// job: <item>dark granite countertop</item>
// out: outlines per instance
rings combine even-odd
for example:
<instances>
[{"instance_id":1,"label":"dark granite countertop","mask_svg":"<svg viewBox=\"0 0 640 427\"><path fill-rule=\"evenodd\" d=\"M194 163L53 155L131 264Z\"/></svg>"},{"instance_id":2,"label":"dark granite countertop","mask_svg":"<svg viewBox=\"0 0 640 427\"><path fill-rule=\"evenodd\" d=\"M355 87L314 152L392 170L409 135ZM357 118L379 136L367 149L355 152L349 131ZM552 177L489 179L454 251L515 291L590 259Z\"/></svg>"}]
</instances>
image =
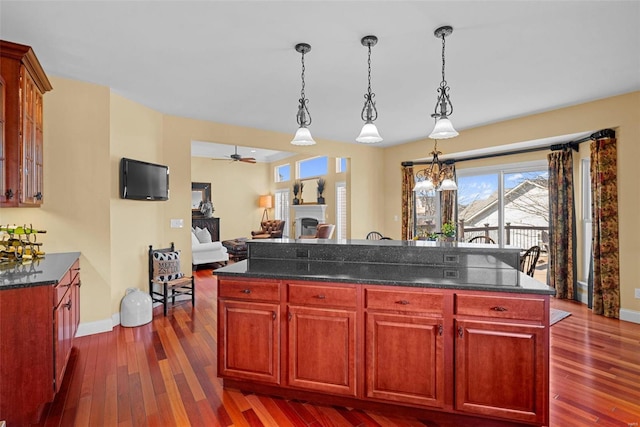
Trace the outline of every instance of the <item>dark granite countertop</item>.
<instances>
[{"instance_id":1,"label":"dark granite countertop","mask_svg":"<svg viewBox=\"0 0 640 427\"><path fill-rule=\"evenodd\" d=\"M57 253L47 254L42 258L26 263L13 263L0 265L0 291L10 289L46 285L53 285L57 284L80 256L80 252L70 252L66 253Z\"/></svg>"},{"instance_id":2,"label":"dark granite countertop","mask_svg":"<svg viewBox=\"0 0 640 427\"><path fill-rule=\"evenodd\" d=\"M249 259L215 270L214 274L226 277L246 277L291 280L306 280L366 284L458 289L508 292L513 293L556 294L554 289L514 269L451 267L442 268L419 265L392 263L365 263L276 259ZM515 276L519 278L518 285L513 285Z\"/></svg>"}]
</instances>

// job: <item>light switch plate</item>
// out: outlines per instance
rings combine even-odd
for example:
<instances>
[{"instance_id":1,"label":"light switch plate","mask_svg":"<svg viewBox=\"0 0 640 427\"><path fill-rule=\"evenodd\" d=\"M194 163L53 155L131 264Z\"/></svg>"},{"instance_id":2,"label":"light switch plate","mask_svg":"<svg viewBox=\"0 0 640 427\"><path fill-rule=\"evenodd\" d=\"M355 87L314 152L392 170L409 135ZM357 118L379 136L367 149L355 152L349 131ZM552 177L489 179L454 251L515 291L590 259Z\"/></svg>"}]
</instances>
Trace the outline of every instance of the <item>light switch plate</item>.
<instances>
[{"instance_id":1,"label":"light switch plate","mask_svg":"<svg viewBox=\"0 0 640 427\"><path fill-rule=\"evenodd\" d=\"M171 219L171 228L183 228L184 226L184 220L182 219Z\"/></svg>"}]
</instances>

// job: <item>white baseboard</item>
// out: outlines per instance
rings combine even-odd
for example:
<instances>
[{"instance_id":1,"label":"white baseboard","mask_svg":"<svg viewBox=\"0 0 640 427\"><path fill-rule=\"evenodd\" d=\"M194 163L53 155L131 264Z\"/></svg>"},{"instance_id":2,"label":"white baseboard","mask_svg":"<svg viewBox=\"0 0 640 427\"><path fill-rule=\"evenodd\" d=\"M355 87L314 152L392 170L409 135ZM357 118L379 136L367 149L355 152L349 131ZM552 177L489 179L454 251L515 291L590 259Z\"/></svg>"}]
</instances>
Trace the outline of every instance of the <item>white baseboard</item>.
<instances>
[{"instance_id":1,"label":"white baseboard","mask_svg":"<svg viewBox=\"0 0 640 427\"><path fill-rule=\"evenodd\" d=\"M78 329L76 333L76 337L78 337L112 331L114 325L112 319L105 319L101 320L92 322L80 323Z\"/></svg>"},{"instance_id":2,"label":"white baseboard","mask_svg":"<svg viewBox=\"0 0 640 427\"><path fill-rule=\"evenodd\" d=\"M626 309L620 309L619 316L620 320L622 320L634 323L640 324L640 312L638 311Z\"/></svg>"}]
</instances>

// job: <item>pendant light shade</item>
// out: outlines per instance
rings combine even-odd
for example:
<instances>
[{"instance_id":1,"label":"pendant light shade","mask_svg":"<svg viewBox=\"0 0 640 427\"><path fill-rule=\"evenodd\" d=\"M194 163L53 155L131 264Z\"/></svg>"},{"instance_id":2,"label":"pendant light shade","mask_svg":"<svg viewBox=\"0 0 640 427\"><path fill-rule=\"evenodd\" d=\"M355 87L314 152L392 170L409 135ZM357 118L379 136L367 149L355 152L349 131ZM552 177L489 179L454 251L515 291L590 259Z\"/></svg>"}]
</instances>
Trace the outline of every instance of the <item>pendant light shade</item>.
<instances>
[{"instance_id":1,"label":"pendant light shade","mask_svg":"<svg viewBox=\"0 0 640 427\"><path fill-rule=\"evenodd\" d=\"M458 136L458 132L454 128L449 118L453 113L453 106L450 99L449 92L450 89L445 78L445 38L453 32L453 28L449 26L438 27L434 32L434 36L442 39L442 80L437 90L438 96L434 112L431 116L436 120L434 128L429 137L433 139L441 139L452 138Z\"/></svg>"},{"instance_id":2,"label":"pendant light shade","mask_svg":"<svg viewBox=\"0 0 640 427\"><path fill-rule=\"evenodd\" d=\"M312 137L310 132L308 128L302 125L296 132L294 138L290 143L294 145L305 146L312 145L316 144Z\"/></svg>"},{"instance_id":3,"label":"pendant light shade","mask_svg":"<svg viewBox=\"0 0 640 427\"><path fill-rule=\"evenodd\" d=\"M371 48L377 44L378 40L376 36L371 35L361 38L361 44L368 48L368 87L367 92L364 96L365 100L364 106L361 113L361 118L365 123L356 141L362 143L375 143L380 142L383 140L373 122L377 119L377 111L375 103L373 99L375 96L371 89Z\"/></svg>"},{"instance_id":4,"label":"pendant light shade","mask_svg":"<svg viewBox=\"0 0 640 427\"><path fill-rule=\"evenodd\" d=\"M296 52L301 53L302 72L301 77L302 82L301 89L301 95L299 102L298 111L296 115L296 120L298 124L299 128L296 132L294 138L291 142L292 145L314 145L315 143L308 128L312 121L307 105L308 101L305 96L305 66L304 57L311 49L311 45L304 43L298 43L295 47Z\"/></svg>"},{"instance_id":5,"label":"pendant light shade","mask_svg":"<svg viewBox=\"0 0 640 427\"><path fill-rule=\"evenodd\" d=\"M382 139L378 132L377 128L373 122L368 121L364 125L359 135L356 139L357 142L364 143L376 143L382 141Z\"/></svg>"},{"instance_id":6,"label":"pendant light shade","mask_svg":"<svg viewBox=\"0 0 640 427\"><path fill-rule=\"evenodd\" d=\"M454 129L450 120L445 116L443 118L437 119L433 130L429 136L429 138L436 139L443 139L452 138L457 136L460 134Z\"/></svg>"},{"instance_id":7,"label":"pendant light shade","mask_svg":"<svg viewBox=\"0 0 640 427\"><path fill-rule=\"evenodd\" d=\"M439 160L439 155L442 154L437 148L437 139L432 152L432 160L428 167L417 172L415 177L416 183L413 189L414 192L445 191L454 191L458 189L455 180L455 174L452 164Z\"/></svg>"}]
</instances>

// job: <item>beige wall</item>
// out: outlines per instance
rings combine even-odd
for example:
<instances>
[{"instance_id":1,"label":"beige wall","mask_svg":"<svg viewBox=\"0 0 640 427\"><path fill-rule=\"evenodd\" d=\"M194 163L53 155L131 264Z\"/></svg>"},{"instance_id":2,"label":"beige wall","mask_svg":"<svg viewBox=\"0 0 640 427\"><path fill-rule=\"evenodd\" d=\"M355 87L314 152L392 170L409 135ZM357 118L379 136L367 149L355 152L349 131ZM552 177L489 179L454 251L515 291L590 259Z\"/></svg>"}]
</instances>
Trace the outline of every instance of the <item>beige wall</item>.
<instances>
[{"instance_id":1,"label":"beige wall","mask_svg":"<svg viewBox=\"0 0 640 427\"><path fill-rule=\"evenodd\" d=\"M637 219L640 208L640 169L637 164L640 154L640 92L632 93L485 126L461 131L457 138L440 141L438 145L442 153L451 154L484 147L495 146L561 135L611 128L615 130L618 142L618 179L620 254L621 308L640 312L640 299L634 299L634 288L640 287L640 230ZM400 162L425 157L432 150L433 142L427 139L385 149L383 173L385 180L384 234L396 238L400 238L400 223L393 218L401 215L400 202ZM463 162L456 166L460 169L504 162L504 158L479 162ZM536 155L513 157L507 161L532 160ZM588 151L583 147L577 157L588 157Z\"/></svg>"}]
</instances>

